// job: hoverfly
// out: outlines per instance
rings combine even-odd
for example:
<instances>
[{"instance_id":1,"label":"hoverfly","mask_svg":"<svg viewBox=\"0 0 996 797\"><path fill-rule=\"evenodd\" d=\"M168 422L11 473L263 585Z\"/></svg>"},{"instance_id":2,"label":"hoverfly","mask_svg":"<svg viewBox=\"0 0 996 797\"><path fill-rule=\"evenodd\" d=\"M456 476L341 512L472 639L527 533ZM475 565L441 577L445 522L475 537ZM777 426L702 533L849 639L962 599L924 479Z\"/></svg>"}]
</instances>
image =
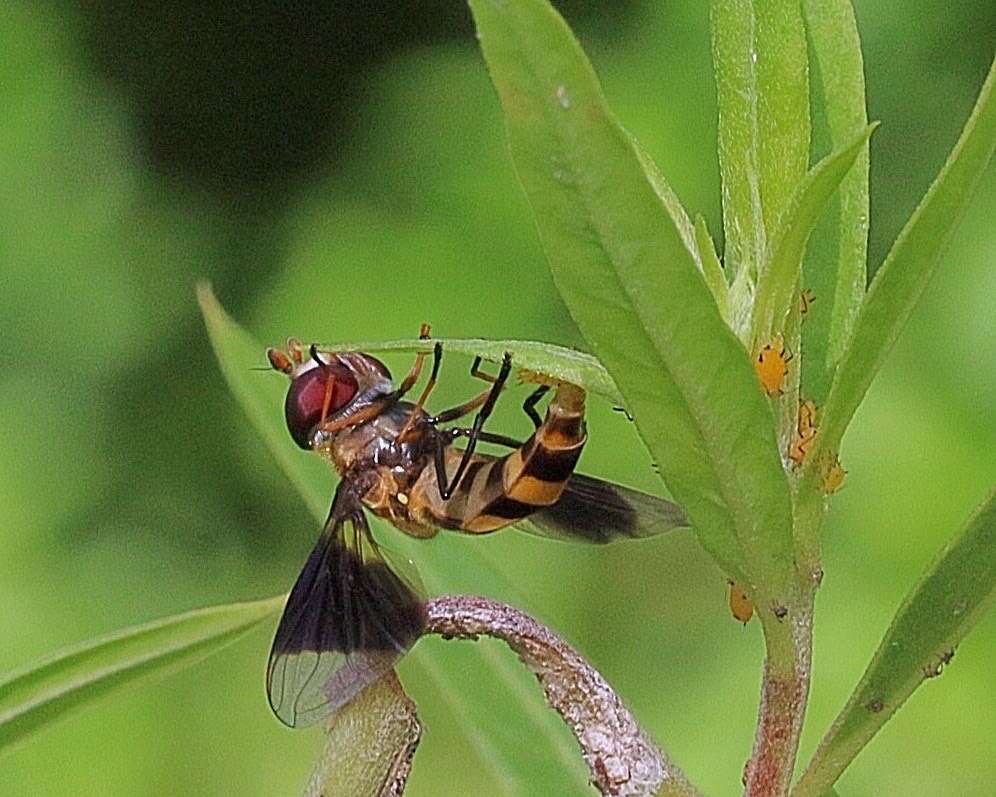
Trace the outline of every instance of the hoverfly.
<instances>
[{"instance_id":1,"label":"hoverfly","mask_svg":"<svg viewBox=\"0 0 996 797\"><path fill-rule=\"evenodd\" d=\"M473 534L489 533L512 524L544 536L593 543L648 536L687 524L683 511L674 503L573 472L586 440L584 390L569 383L557 383L543 419L535 407L552 386L540 385L522 404L536 429L526 442L487 432L483 428L511 372L511 356L506 353L496 377L484 372L477 357L470 374L491 383L487 389L460 405L432 415L423 407L437 379L443 348L435 343L431 375L416 404L401 400L419 378L427 352L420 353L397 389L385 364L367 354L306 349L292 338L286 351L268 349L269 365L291 378L284 409L287 427L297 445L325 456L341 476L325 526L290 594L274 639L267 670L267 690L271 708L281 721L291 727L313 724L334 712L393 666L425 630L424 600L417 577L409 563L394 562L373 540L364 508L413 536L427 539L443 529ZM503 457L476 452L478 442L510 448ZM449 426L477 411L471 426ZM421 338L428 341L428 327L423 325Z\"/></svg>"}]
</instances>

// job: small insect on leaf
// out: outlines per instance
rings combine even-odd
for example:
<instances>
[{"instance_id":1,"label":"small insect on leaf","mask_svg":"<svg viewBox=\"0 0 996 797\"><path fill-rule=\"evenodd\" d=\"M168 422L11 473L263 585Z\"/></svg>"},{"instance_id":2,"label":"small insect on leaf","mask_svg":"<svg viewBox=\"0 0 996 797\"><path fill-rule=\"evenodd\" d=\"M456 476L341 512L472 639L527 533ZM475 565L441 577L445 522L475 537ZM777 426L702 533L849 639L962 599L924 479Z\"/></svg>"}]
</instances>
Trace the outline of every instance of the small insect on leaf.
<instances>
[{"instance_id":1,"label":"small insect on leaf","mask_svg":"<svg viewBox=\"0 0 996 797\"><path fill-rule=\"evenodd\" d=\"M822 484L823 490L826 495L831 495L837 492L842 486L847 472L841 465L838 456L834 455L828 466L825 469L822 476Z\"/></svg>"},{"instance_id":2,"label":"small insect on leaf","mask_svg":"<svg viewBox=\"0 0 996 797\"><path fill-rule=\"evenodd\" d=\"M731 613L735 619L745 625L751 620L754 612L754 607L747 594L734 580L728 580L729 590L729 606Z\"/></svg>"},{"instance_id":3,"label":"small insect on leaf","mask_svg":"<svg viewBox=\"0 0 996 797\"><path fill-rule=\"evenodd\" d=\"M808 312L812 304L816 301L816 297L812 290L808 289L804 289L800 292L799 299L799 307L800 315L805 316Z\"/></svg>"},{"instance_id":4,"label":"small insect on leaf","mask_svg":"<svg viewBox=\"0 0 996 797\"><path fill-rule=\"evenodd\" d=\"M793 358L779 340L778 340L764 346L758 353L754 363L755 372L767 396L771 397L780 394L788 372L788 363Z\"/></svg>"},{"instance_id":5,"label":"small insect on leaf","mask_svg":"<svg viewBox=\"0 0 996 797\"><path fill-rule=\"evenodd\" d=\"M800 466L803 462L810 446L816 435L816 404L810 400L806 400L799 403L798 415L796 431L789 445L787 456L796 466Z\"/></svg>"}]
</instances>

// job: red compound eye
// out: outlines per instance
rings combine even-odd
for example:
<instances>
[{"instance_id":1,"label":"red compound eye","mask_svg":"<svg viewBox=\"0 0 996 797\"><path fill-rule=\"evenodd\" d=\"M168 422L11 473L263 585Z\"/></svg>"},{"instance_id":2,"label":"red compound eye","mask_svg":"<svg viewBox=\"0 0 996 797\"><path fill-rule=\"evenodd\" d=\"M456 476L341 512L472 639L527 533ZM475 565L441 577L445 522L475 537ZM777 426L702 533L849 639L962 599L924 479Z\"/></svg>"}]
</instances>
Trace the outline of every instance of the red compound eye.
<instances>
[{"instance_id":1,"label":"red compound eye","mask_svg":"<svg viewBox=\"0 0 996 797\"><path fill-rule=\"evenodd\" d=\"M356 395L358 388L357 381L347 369L334 366L319 366L306 371L292 381L285 402L285 418L291 436L301 448L310 449L309 441L316 426L320 421L327 391L331 390L327 411L330 415L348 404Z\"/></svg>"}]
</instances>

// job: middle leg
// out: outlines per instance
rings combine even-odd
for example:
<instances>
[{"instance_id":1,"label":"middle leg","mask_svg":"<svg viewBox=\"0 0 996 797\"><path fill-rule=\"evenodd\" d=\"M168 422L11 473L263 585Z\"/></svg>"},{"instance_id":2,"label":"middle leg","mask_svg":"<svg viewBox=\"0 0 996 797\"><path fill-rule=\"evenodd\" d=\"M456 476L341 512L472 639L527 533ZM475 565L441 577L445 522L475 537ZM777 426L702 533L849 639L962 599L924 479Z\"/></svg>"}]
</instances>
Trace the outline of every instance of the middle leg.
<instances>
[{"instance_id":1,"label":"middle leg","mask_svg":"<svg viewBox=\"0 0 996 797\"><path fill-rule=\"evenodd\" d=\"M505 353L500 370L483 402L479 411L469 432L467 445L452 480L447 483L444 472L442 481L438 478L440 474L439 460L437 458L437 481L440 495L443 500L448 500L461 481L468 467L482 432L484 423L490 415L511 370L511 354Z\"/></svg>"}]
</instances>

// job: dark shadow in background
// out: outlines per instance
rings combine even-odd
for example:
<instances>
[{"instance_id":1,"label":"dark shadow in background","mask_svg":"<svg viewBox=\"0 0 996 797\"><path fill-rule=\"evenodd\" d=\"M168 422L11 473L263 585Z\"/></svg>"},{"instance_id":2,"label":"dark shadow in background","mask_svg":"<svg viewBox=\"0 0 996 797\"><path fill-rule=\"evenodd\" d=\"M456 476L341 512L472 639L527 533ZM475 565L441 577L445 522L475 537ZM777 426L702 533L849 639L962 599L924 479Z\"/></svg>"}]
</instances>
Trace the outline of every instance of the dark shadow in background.
<instances>
[{"instance_id":1,"label":"dark shadow in background","mask_svg":"<svg viewBox=\"0 0 996 797\"><path fill-rule=\"evenodd\" d=\"M152 168L207 188L222 199L263 192L275 201L314 171L333 163L357 132L351 126L354 108L363 98L366 76L372 68L402 50L451 39L475 46L469 9L459 0L426 0L406 3L393 0L334 0L294 3L271 0L207 3L191 0L151 1L105 0L84 6L89 52L99 71L109 78L128 100ZM565 0L555 3L571 21L581 25L597 10L598 36L619 34L639 0L615 0L610 4L587 0Z\"/></svg>"},{"instance_id":2,"label":"dark shadow in background","mask_svg":"<svg viewBox=\"0 0 996 797\"><path fill-rule=\"evenodd\" d=\"M296 3L274 0L211 3L198 0L93 0L65 11L82 22L84 56L98 76L120 96L137 132L153 202L184 202L188 196L214 210L212 221L228 244L204 259L208 272L188 275L190 283L207 276L236 318L277 273L285 256L283 216L295 193L362 148L363 132L352 124L374 67L404 50L451 39L476 47L470 11L460 0L400 3L390 0L331 0ZM241 419L229 394L219 388L220 377L190 290L190 304L175 309L176 324L138 370L109 375L102 389L114 397L116 439L104 441L116 486L84 517L62 532L67 545L107 531L102 519L112 517L122 545L133 544L136 532L162 537L183 550L201 550L234 545L269 559L281 557L278 529L290 524L303 529L313 522L302 506L288 517L286 499L258 495L236 475L240 469L230 442ZM565 0L556 4L573 24L599 39L624 35L640 0ZM193 490L202 502L209 493L226 518L199 521L181 508ZM155 430L169 430L169 445L144 445ZM148 506L149 497L169 496L162 508ZM155 272L141 275L155 286ZM225 528L225 537L209 532Z\"/></svg>"}]
</instances>

